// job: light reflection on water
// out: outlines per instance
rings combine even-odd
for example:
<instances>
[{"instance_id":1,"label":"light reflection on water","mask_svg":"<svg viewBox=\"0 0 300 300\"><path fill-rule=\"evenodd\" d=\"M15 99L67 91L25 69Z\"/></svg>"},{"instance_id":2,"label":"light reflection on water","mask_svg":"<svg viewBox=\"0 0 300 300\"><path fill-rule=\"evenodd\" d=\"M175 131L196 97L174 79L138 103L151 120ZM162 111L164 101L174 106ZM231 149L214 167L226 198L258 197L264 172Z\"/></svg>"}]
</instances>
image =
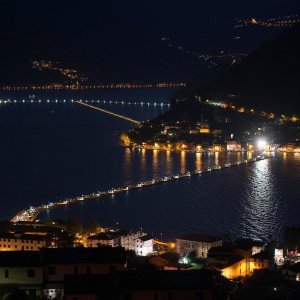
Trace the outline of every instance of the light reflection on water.
<instances>
[{"instance_id":1,"label":"light reflection on water","mask_svg":"<svg viewBox=\"0 0 300 300\"><path fill-rule=\"evenodd\" d=\"M166 157L165 162L166 160L166 167L165 165L166 171L166 172L170 174L171 172L172 174L173 168L172 161L173 161L171 156L171 152L170 151L166 151L165 153Z\"/></svg>"},{"instance_id":2,"label":"light reflection on water","mask_svg":"<svg viewBox=\"0 0 300 300\"><path fill-rule=\"evenodd\" d=\"M195 159L196 170L201 170L202 162L202 153L196 153L196 161Z\"/></svg>"},{"instance_id":3,"label":"light reflection on water","mask_svg":"<svg viewBox=\"0 0 300 300\"><path fill-rule=\"evenodd\" d=\"M117 138L111 134L116 130L123 131L125 123L73 105L53 106L28 106L19 108L19 113L11 106L0 110L1 121L5 126L1 132L3 146L0 150L0 165L3 170L0 182L1 200L1 218L11 216L17 211L30 205L39 205L46 202L58 200L68 196L88 193L161 177L234 161L247 155L238 153L218 154L155 151L122 149L117 144ZM287 225L300 226L300 193L299 189L300 175L300 154L279 154L273 159L205 174L185 180L155 186L93 201L83 202L77 205L54 209L41 215L39 219L60 217L67 219L74 216L81 218L87 225L92 218L106 226L110 226L118 222L123 229L137 229L141 227L151 233L163 233L164 237L173 237L183 232L199 231L213 234L228 233L235 237L244 236L267 239L277 237L282 228ZM116 106L116 111L142 120L146 113L139 108L127 110ZM149 113L149 118L154 117Z\"/></svg>"},{"instance_id":4,"label":"light reflection on water","mask_svg":"<svg viewBox=\"0 0 300 300\"><path fill-rule=\"evenodd\" d=\"M180 173L182 173L182 174L187 172L186 167L186 153L185 151L181 151L180 154Z\"/></svg>"},{"instance_id":5,"label":"light reflection on water","mask_svg":"<svg viewBox=\"0 0 300 300\"><path fill-rule=\"evenodd\" d=\"M264 160L255 163L249 175L244 196L242 199L241 212L241 230L247 237L247 235L252 238L265 238L267 232L274 232L276 229L276 222L281 222L279 210L280 198L276 193L276 188L270 164L271 164L271 160Z\"/></svg>"},{"instance_id":6,"label":"light reflection on water","mask_svg":"<svg viewBox=\"0 0 300 300\"><path fill-rule=\"evenodd\" d=\"M114 199L106 198L95 201L87 202L79 209L74 205L65 210L53 209L52 216L62 215L66 218L71 215L85 216L88 210L88 220L94 218L106 225L117 222L124 228L137 228L141 226L146 230L158 234L162 231L165 237L175 237L178 233L199 231L214 234L228 233L233 237L247 237L266 240L278 237L285 225L300 225L298 216L300 211L300 203L294 204L295 197L300 200L298 188L293 190L289 188L300 178L300 157L295 155L285 158L279 153L275 158L259 161L255 163L204 174L200 176L130 192L126 194L115 195ZM213 165L216 161L221 164L248 156L245 154L228 153L206 154L181 152L147 151L140 158L137 151L130 150L131 155L127 157L129 150L125 150L126 158L131 160L130 165L136 165L136 159L146 160L148 165L156 166L155 172L170 175L177 171L198 169ZM291 177L287 187L284 178L288 173ZM284 167L285 161L289 164ZM136 168L135 173L140 172Z\"/></svg>"}]
</instances>

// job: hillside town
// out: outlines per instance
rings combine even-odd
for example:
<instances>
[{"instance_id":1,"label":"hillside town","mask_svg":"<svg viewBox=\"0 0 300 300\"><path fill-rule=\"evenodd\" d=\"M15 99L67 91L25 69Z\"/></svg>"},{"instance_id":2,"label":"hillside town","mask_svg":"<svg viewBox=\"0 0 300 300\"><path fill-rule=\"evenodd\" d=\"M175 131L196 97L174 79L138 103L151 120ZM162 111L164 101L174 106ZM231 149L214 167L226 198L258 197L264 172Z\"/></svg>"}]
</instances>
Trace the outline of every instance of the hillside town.
<instances>
[{"instance_id":1,"label":"hillside town","mask_svg":"<svg viewBox=\"0 0 300 300\"><path fill-rule=\"evenodd\" d=\"M121 134L120 138L122 145L133 148L172 151L211 152L226 152L255 151L259 150L295 153L300 153L300 134L299 119L294 115L287 116L283 114L279 115L272 112L259 111L234 104L230 102L222 101L202 100L200 96L195 96L195 99L180 98L175 95L171 106L171 110L159 117L147 123L143 123L141 127L129 131ZM258 143L262 140L264 144Z\"/></svg>"},{"instance_id":2,"label":"hillside town","mask_svg":"<svg viewBox=\"0 0 300 300\"><path fill-rule=\"evenodd\" d=\"M234 299L242 299L243 290L248 289L249 296L253 291L252 281L261 281L276 277L276 286L271 280L262 292L269 293L270 284L273 293L292 293L299 296L300 290L300 255L297 251L300 239L300 228L286 228L283 241L279 242L273 241L266 242L243 238L231 240L229 236L216 236L200 233L179 234L173 241L164 241L142 231L127 231L116 228L103 228L93 220L85 230L78 219L63 222L59 220L46 222L22 222L14 223L6 221L1 222L0 243L0 296L12 295L13 299L100 299L161 299L228 299L229 294Z\"/></svg>"}]
</instances>

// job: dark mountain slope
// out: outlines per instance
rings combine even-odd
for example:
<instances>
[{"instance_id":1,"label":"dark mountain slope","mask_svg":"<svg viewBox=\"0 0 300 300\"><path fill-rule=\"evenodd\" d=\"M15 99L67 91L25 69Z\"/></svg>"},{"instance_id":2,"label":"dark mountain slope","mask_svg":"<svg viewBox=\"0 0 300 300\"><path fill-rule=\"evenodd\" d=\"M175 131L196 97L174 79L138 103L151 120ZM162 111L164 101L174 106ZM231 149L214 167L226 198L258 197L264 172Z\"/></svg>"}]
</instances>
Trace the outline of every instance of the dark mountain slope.
<instances>
[{"instance_id":1,"label":"dark mountain slope","mask_svg":"<svg viewBox=\"0 0 300 300\"><path fill-rule=\"evenodd\" d=\"M263 110L278 112L300 113L300 27L296 27L283 33L278 37L262 45L258 50L254 52L246 59L242 63L235 65L221 73L208 83L199 82L197 88L194 82L193 87L187 91L188 96L191 100L196 93L204 99L206 98L218 100L232 101L238 104Z\"/></svg>"}]
</instances>

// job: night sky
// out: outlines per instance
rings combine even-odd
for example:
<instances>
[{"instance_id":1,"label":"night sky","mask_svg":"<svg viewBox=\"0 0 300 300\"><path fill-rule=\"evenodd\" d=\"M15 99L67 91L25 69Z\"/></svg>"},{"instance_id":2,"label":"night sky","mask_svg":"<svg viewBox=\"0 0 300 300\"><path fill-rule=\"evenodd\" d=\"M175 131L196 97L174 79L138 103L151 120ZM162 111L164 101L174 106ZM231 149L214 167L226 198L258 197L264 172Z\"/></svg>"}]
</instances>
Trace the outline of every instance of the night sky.
<instances>
[{"instance_id":1,"label":"night sky","mask_svg":"<svg viewBox=\"0 0 300 300\"><path fill-rule=\"evenodd\" d=\"M1 44L0 57L1 70L0 81L31 79L26 72L32 59L46 59L57 60L66 65L77 68L92 77L105 81L130 81L189 80L210 66L193 55L183 53L161 41L161 37L167 37L175 46L199 53L217 54L221 52L228 53L248 53L254 50L263 42L279 34L282 29L257 28L233 28L237 20L254 17L269 18L294 14L300 11L299 1L294 0L212 1L127 1L119 0L81 1L79 4L73 1L33 1L1 0L0 5L0 40ZM20 71L18 79L14 78L16 70Z\"/></svg>"}]
</instances>

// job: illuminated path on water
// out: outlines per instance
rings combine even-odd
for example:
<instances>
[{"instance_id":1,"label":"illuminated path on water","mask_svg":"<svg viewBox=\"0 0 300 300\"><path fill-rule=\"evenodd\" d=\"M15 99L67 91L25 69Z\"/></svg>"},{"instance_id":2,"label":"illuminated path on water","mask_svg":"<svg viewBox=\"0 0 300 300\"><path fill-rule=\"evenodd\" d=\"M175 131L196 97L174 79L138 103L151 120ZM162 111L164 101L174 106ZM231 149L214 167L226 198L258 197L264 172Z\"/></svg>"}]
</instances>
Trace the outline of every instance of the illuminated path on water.
<instances>
[{"instance_id":1,"label":"illuminated path on water","mask_svg":"<svg viewBox=\"0 0 300 300\"><path fill-rule=\"evenodd\" d=\"M110 189L110 190L83 195L77 197L64 199L59 201L53 202L36 207L30 207L21 211L10 220L13 222L26 221L33 222L38 216L42 211L64 205L68 205L73 203L77 203L88 200L93 199L98 199L107 196L127 192L131 190L144 188L162 183L173 182L182 179L187 178L205 173L221 170L226 168L235 167L244 164L252 163L261 160L273 157L269 155L265 156L258 155L251 159L245 159L231 163L227 163L223 165L218 165L202 170L189 171L185 173L179 175L167 176L160 179L151 179L153 180L138 183L138 184L120 187Z\"/></svg>"}]
</instances>

